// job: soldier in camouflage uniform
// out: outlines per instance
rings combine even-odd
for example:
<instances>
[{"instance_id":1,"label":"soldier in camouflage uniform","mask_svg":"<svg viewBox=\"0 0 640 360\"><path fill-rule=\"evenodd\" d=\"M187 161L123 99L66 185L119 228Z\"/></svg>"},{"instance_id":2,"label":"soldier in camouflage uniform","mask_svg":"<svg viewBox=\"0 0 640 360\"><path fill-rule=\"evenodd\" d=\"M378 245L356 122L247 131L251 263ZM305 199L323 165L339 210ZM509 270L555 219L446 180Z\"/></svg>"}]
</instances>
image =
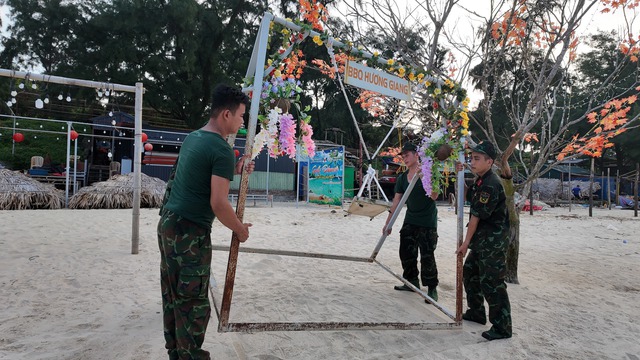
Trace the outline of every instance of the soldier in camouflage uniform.
<instances>
[{"instance_id":1,"label":"soldier in camouflage uniform","mask_svg":"<svg viewBox=\"0 0 640 360\"><path fill-rule=\"evenodd\" d=\"M492 324L491 329L482 333L483 337L489 340L508 338L512 337L512 324L510 306L506 284L504 280L506 273L506 253L508 244L509 222L505 193L500 179L491 169L497 154L492 144L488 142L482 142L472 149L471 162L471 169L477 176L472 186L467 191L467 201L471 202L470 213L470 219L465 239L458 252L465 255L469 248L469 253L464 264L463 273L464 285L467 297L467 304L469 308L461 317L465 320L486 324L484 300L489 304L489 320Z\"/></svg>"},{"instance_id":2,"label":"soldier in camouflage uniform","mask_svg":"<svg viewBox=\"0 0 640 360\"><path fill-rule=\"evenodd\" d=\"M435 200L438 196L437 192L431 192L428 197L419 179L406 201L407 207L403 225L400 231L400 242L399 253L403 269L403 277L415 286L420 289L419 276L423 286L428 288L427 294L434 300L438 300L437 286L439 282L438 274L434 252L436 248L438 239L437 226L437 211ZM402 149L403 160L408 169L397 178L392 206L383 230L390 234L392 228L387 228L390 218L397 207L412 178L418 175L419 169L419 160L417 152L417 148L414 144L408 143ZM394 287L395 290L412 291L407 285L403 284ZM420 260L421 268L418 272L418 253L420 253Z\"/></svg>"},{"instance_id":3,"label":"soldier in camouflage uniform","mask_svg":"<svg viewBox=\"0 0 640 360\"><path fill-rule=\"evenodd\" d=\"M160 268L165 346L171 359L210 359L209 353L201 348L203 343L211 311L208 296L208 290L212 252L210 235L212 223L215 217L224 225L235 232L242 243L249 237L249 224L243 224L236 215L228 200L229 185L234 173L241 173L244 157L234 166L235 157L233 150L225 140L228 135L235 134L242 125L248 98L238 89L219 84L213 91L211 117L204 127L189 134L184 141L177 161L169 180L160 212L161 217L157 229L161 260ZM246 170L253 171L253 163L249 163Z\"/></svg>"}]
</instances>

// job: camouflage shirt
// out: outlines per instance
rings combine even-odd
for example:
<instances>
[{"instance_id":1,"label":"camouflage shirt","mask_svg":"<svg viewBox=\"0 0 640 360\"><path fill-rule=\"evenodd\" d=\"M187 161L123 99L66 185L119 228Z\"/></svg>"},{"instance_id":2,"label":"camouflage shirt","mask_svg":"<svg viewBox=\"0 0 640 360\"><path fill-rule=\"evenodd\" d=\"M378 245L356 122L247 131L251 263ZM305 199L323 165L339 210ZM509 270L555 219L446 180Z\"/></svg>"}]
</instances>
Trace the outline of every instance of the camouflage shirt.
<instances>
[{"instance_id":1,"label":"camouflage shirt","mask_svg":"<svg viewBox=\"0 0 640 360\"><path fill-rule=\"evenodd\" d=\"M467 193L467 199L470 203L470 214L479 218L478 226L470 244L470 249L477 249L489 246L488 242L504 242L505 245L508 240L509 226L509 219L506 204L506 196L500 179L490 168L483 176L476 178L473 184L469 189Z\"/></svg>"}]
</instances>

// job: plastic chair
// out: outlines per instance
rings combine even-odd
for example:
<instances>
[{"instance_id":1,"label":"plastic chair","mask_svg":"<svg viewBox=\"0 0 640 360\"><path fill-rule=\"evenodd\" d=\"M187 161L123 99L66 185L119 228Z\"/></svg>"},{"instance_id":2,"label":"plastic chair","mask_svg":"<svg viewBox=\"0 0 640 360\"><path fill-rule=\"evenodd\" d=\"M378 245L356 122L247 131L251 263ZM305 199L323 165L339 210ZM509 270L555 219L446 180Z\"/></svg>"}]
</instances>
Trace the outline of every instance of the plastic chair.
<instances>
[{"instance_id":1,"label":"plastic chair","mask_svg":"<svg viewBox=\"0 0 640 360\"><path fill-rule=\"evenodd\" d=\"M35 167L42 167L44 162L44 158L41 156L32 156L31 159L31 163L30 168L32 169Z\"/></svg>"},{"instance_id":2,"label":"plastic chair","mask_svg":"<svg viewBox=\"0 0 640 360\"><path fill-rule=\"evenodd\" d=\"M110 164L109 177L113 177L111 176L116 175L120 174L121 169L121 165L120 162L114 161L113 160Z\"/></svg>"}]
</instances>

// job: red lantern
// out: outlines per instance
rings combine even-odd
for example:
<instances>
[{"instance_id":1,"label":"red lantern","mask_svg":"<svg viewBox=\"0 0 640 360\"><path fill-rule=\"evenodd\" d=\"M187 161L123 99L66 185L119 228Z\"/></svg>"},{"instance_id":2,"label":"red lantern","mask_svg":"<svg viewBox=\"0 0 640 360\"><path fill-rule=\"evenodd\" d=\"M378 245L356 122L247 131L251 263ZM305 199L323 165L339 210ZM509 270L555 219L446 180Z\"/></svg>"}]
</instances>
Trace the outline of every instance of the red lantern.
<instances>
[{"instance_id":1,"label":"red lantern","mask_svg":"<svg viewBox=\"0 0 640 360\"><path fill-rule=\"evenodd\" d=\"M240 154L240 151L238 149L234 149L235 158L236 156L237 158Z\"/></svg>"},{"instance_id":2,"label":"red lantern","mask_svg":"<svg viewBox=\"0 0 640 360\"><path fill-rule=\"evenodd\" d=\"M146 143L144 146L145 151L152 151L153 149L153 145L150 143Z\"/></svg>"},{"instance_id":3,"label":"red lantern","mask_svg":"<svg viewBox=\"0 0 640 360\"><path fill-rule=\"evenodd\" d=\"M21 133L15 133L13 136L13 140L18 143L24 141L24 135Z\"/></svg>"},{"instance_id":4,"label":"red lantern","mask_svg":"<svg viewBox=\"0 0 640 360\"><path fill-rule=\"evenodd\" d=\"M79 135L75 130L71 130L70 134L70 138L71 140L75 140L77 139Z\"/></svg>"},{"instance_id":5,"label":"red lantern","mask_svg":"<svg viewBox=\"0 0 640 360\"><path fill-rule=\"evenodd\" d=\"M141 139L143 143L147 142L148 138L147 134L143 132L141 136Z\"/></svg>"}]
</instances>

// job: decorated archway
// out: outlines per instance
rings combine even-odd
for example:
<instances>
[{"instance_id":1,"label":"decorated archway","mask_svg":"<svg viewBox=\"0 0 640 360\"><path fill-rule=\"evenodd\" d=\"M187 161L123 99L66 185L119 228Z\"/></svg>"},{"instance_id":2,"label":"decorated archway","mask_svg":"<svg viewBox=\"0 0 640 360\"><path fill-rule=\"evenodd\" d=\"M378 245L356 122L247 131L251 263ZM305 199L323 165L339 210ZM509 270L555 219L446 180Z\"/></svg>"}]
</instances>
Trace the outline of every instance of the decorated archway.
<instances>
[{"instance_id":1,"label":"decorated archway","mask_svg":"<svg viewBox=\"0 0 640 360\"><path fill-rule=\"evenodd\" d=\"M337 255L261 249L241 248L234 233L230 247L214 246L213 250L229 250L229 258L221 304L219 304L211 288L211 293L218 318L220 332L239 331L370 329L450 329L462 326L462 255L458 255L456 286L456 314L452 313L377 260L376 257L386 237L382 236L370 257L350 257ZM405 102L405 111L417 92L424 91L431 100L433 112L439 120L439 128L430 135L423 138L419 148L422 165L422 185L429 191L440 183L439 161L453 162L464 161L463 149L465 145L468 126L466 91L449 79L441 79L425 71L400 64L392 59L385 59L376 54L368 53L330 37L320 23L323 8L320 4L301 1L308 6L303 8L303 16L309 23L297 23L266 13L262 20L248 69L244 91L250 94L251 103L245 153L257 154L266 144L271 156L285 155L296 156L295 120L290 112L292 108L297 110L300 130L298 148L306 155L311 155L315 150L311 136L313 132L309 123L310 117L299 102L299 95L302 91L297 81L301 71L301 53L295 50L304 39L311 37L318 46L326 46L332 65L326 65L326 74L336 78L345 97L362 145L369 161L377 155L404 112L400 113L383 142L370 157L346 93L345 84L393 97ZM364 262L374 262L406 284L450 318L452 323L347 323L343 322L285 323L230 323L229 317L239 251L246 252ZM276 26L284 38L282 46L273 58L267 59L269 36ZM238 218L243 218L248 185L248 177L245 171L242 175L236 211ZM413 187L419 178L414 176L388 226L392 226ZM458 207L462 210L463 198L463 171L458 173ZM463 210L458 212L458 246L462 243ZM259 124L261 129L255 136ZM282 98L289 100L283 104ZM260 114L262 108L266 113Z\"/></svg>"}]
</instances>

